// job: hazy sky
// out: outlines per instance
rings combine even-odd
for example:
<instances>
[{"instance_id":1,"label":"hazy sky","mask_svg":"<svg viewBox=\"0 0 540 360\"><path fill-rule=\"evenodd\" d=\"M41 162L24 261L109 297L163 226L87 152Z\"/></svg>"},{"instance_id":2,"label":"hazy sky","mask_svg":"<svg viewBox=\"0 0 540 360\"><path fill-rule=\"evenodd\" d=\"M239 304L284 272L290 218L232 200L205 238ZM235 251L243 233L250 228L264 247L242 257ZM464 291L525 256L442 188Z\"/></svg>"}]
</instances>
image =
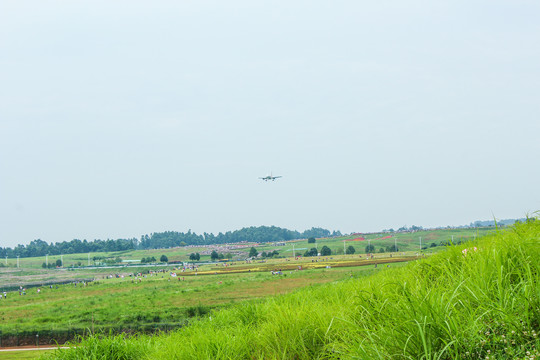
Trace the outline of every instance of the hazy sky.
<instances>
[{"instance_id":1,"label":"hazy sky","mask_svg":"<svg viewBox=\"0 0 540 360\"><path fill-rule=\"evenodd\" d=\"M317 226L345 232L378 230L406 225L457 225L490 218L516 218L540 209L540 140L540 3L536 1L319 1L315 0L143 1L48 1L0 0L0 246L12 246L39 238L48 242L82 239L133 237L168 230L218 233L247 226L274 225L299 230ZM266 183L257 178L271 172L284 178Z\"/></svg>"}]
</instances>

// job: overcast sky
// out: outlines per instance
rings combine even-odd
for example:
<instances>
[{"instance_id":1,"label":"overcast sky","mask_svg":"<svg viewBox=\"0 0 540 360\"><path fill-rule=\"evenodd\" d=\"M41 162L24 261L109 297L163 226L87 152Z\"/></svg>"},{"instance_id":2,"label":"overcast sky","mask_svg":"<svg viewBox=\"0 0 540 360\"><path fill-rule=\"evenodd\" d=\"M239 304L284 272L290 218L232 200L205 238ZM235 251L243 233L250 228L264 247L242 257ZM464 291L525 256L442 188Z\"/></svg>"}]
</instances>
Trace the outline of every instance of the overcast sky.
<instances>
[{"instance_id":1,"label":"overcast sky","mask_svg":"<svg viewBox=\"0 0 540 360\"><path fill-rule=\"evenodd\" d=\"M540 138L540 3L536 1L328 1L306 0L58 1L1 0L0 5L0 246L12 246L39 238L48 242L82 239L128 238L161 231L225 232L247 226L273 225L301 231L314 226L347 232L373 231L412 224L424 226L455 225L493 218L518 218L540 209ZM272 172L284 178L266 183L257 178Z\"/></svg>"}]
</instances>

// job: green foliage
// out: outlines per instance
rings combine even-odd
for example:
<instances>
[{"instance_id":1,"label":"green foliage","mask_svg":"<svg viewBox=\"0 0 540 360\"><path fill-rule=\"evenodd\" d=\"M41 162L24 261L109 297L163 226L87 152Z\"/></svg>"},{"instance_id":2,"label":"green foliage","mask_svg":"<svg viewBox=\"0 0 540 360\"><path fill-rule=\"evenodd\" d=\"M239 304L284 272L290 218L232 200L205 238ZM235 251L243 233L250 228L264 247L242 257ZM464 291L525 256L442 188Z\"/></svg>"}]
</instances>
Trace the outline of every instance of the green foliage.
<instances>
[{"instance_id":1,"label":"green foliage","mask_svg":"<svg viewBox=\"0 0 540 360\"><path fill-rule=\"evenodd\" d=\"M346 254L350 255L355 253L356 251L356 249L351 245L349 246L348 246L346 250Z\"/></svg>"},{"instance_id":2,"label":"green foliage","mask_svg":"<svg viewBox=\"0 0 540 360\"><path fill-rule=\"evenodd\" d=\"M393 244L391 245L386 247L386 252L395 252L399 251L398 246L397 248L395 244Z\"/></svg>"},{"instance_id":3,"label":"green foliage","mask_svg":"<svg viewBox=\"0 0 540 360\"><path fill-rule=\"evenodd\" d=\"M210 307L199 304L199 305L186 308L185 313L186 311L186 316L190 318L203 316L209 313L211 309Z\"/></svg>"},{"instance_id":4,"label":"green foliage","mask_svg":"<svg viewBox=\"0 0 540 360\"><path fill-rule=\"evenodd\" d=\"M56 262L56 267L62 267L62 263L61 259L57 259Z\"/></svg>"},{"instance_id":5,"label":"green foliage","mask_svg":"<svg viewBox=\"0 0 540 360\"><path fill-rule=\"evenodd\" d=\"M262 252L261 257L266 258L271 258L280 254L279 253L277 250L273 250L275 251L267 252Z\"/></svg>"},{"instance_id":6,"label":"green foliage","mask_svg":"<svg viewBox=\"0 0 540 360\"><path fill-rule=\"evenodd\" d=\"M219 258L219 253L218 255L217 251L213 250L211 253L210 258L211 256L211 260L215 261L216 260Z\"/></svg>"},{"instance_id":7,"label":"green foliage","mask_svg":"<svg viewBox=\"0 0 540 360\"><path fill-rule=\"evenodd\" d=\"M245 241L266 242L278 242L310 237L318 237L341 236L339 231L332 232L321 228L312 228L301 233L299 232L273 226L262 226L245 228L231 232L221 233L215 235L210 233L196 234L190 230L186 233L170 231L141 236L140 240L135 238L125 239L112 239L102 240L98 239L93 241L74 239L70 241L49 244L41 239L33 240L29 245L19 245L14 248L0 248L0 257L7 256L14 259L18 254L21 258L43 256L47 254L53 255L98 252L108 252L141 249L153 249L192 245L201 245L220 244Z\"/></svg>"},{"instance_id":8,"label":"green foliage","mask_svg":"<svg viewBox=\"0 0 540 360\"><path fill-rule=\"evenodd\" d=\"M318 256L318 252L316 248L312 248L308 250L304 253L304 257L309 257Z\"/></svg>"},{"instance_id":9,"label":"green foliage","mask_svg":"<svg viewBox=\"0 0 540 360\"><path fill-rule=\"evenodd\" d=\"M141 259L141 263L153 263L157 262L156 258L153 256L149 257L145 257Z\"/></svg>"},{"instance_id":10,"label":"green foliage","mask_svg":"<svg viewBox=\"0 0 540 360\"><path fill-rule=\"evenodd\" d=\"M255 247L251 247L249 254L249 257L256 257L258 254L258 252Z\"/></svg>"},{"instance_id":11,"label":"green foliage","mask_svg":"<svg viewBox=\"0 0 540 360\"><path fill-rule=\"evenodd\" d=\"M332 254L332 253L331 249L327 246L326 245L321 248L321 256L328 256Z\"/></svg>"},{"instance_id":12,"label":"green foliage","mask_svg":"<svg viewBox=\"0 0 540 360\"><path fill-rule=\"evenodd\" d=\"M135 360L141 359L145 359L154 342L154 338L147 336L143 336L129 337L125 334L104 336L101 333L84 338L79 338L85 345L81 347L76 346L77 342L73 342L74 347L68 350L64 349L59 349L51 353L44 354L40 359L70 360L93 359Z\"/></svg>"},{"instance_id":13,"label":"green foliage","mask_svg":"<svg viewBox=\"0 0 540 360\"><path fill-rule=\"evenodd\" d=\"M308 237L308 244L311 244L316 242L316 239L314 237L310 237L309 239Z\"/></svg>"},{"instance_id":14,"label":"green foliage","mask_svg":"<svg viewBox=\"0 0 540 360\"><path fill-rule=\"evenodd\" d=\"M537 357L539 348L540 296L540 223L517 224L513 230L460 246L450 246L443 252L410 264L405 268L383 270L369 278L335 282L330 285L305 288L291 294L239 305L217 312L180 330L158 338L147 353L147 358L158 359L424 359L509 359ZM79 344L73 351L90 351L84 358L103 358L90 352L97 346L91 342Z\"/></svg>"},{"instance_id":15,"label":"green foliage","mask_svg":"<svg viewBox=\"0 0 540 360\"><path fill-rule=\"evenodd\" d=\"M192 253L189 255L189 259L192 261L199 261L200 259L200 254L198 253Z\"/></svg>"},{"instance_id":16,"label":"green foliage","mask_svg":"<svg viewBox=\"0 0 540 360\"><path fill-rule=\"evenodd\" d=\"M188 245L201 245L220 244L238 242L244 241L261 243L268 242L278 242L311 237L317 237L342 236L339 231L330 232L329 230L318 228L312 228L301 233L299 232L273 226L260 226L258 227L250 227L215 235L210 233L204 233L199 235L190 231L186 233L170 231L161 233L154 233L150 235L143 235L138 246L141 249L166 248L180 246L182 243Z\"/></svg>"},{"instance_id":17,"label":"green foliage","mask_svg":"<svg viewBox=\"0 0 540 360\"><path fill-rule=\"evenodd\" d=\"M169 261L167 256L165 255L161 255L160 259L160 263L161 262L169 263L167 262Z\"/></svg>"},{"instance_id":18,"label":"green foliage","mask_svg":"<svg viewBox=\"0 0 540 360\"><path fill-rule=\"evenodd\" d=\"M371 244L365 247L365 253L373 253L375 250L375 246Z\"/></svg>"}]
</instances>

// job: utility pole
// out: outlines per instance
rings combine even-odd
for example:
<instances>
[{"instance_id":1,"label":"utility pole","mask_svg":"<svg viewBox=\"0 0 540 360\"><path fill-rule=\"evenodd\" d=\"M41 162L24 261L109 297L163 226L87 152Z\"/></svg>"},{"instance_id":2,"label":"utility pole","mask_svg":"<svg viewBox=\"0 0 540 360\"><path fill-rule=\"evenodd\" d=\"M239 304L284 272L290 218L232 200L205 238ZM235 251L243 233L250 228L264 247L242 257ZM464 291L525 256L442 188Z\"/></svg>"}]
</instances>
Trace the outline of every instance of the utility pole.
<instances>
[{"instance_id":1,"label":"utility pole","mask_svg":"<svg viewBox=\"0 0 540 360\"><path fill-rule=\"evenodd\" d=\"M452 235L452 241L451 239L453 245L454 243L454 235Z\"/></svg>"},{"instance_id":2,"label":"utility pole","mask_svg":"<svg viewBox=\"0 0 540 360\"><path fill-rule=\"evenodd\" d=\"M63 255L61 255L61 265L63 268Z\"/></svg>"},{"instance_id":3,"label":"utility pole","mask_svg":"<svg viewBox=\"0 0 540 360\"><path fill-rule=\"evenodd\" d=\"M343 241L344 245L344 256L346 253L346 240Z\"/></svg>"},{"instance_id":4,"label":"utility pole","mask_svg":"<svg viewBox=\"0 0 540 360\"><path fill-rule=\"evenodd\" d=\"M48 267L48 254L46 254L46 264Z\"/></svg>"},{"instance_id":5,"label":"utility pole","mask_svg":"<svg viewBox=\"0 0 540 360\"><path fill-rule=\"evenodd\" d=\"M8 261L7 263L8 259L8 257L6 254L5 261L6 267L8 265Z\"/></svg>"},{"instance_id":6,"label":"utility pole","mask_svg":"<svg viewBox=\"0 0 540 360\"><path fill-rule=\"evenodd\" d=\"M393 238L395 239L395 252L399 251L398 250L397 245L397 237Z\"/></svg>"},{"instance_id":7,"label":"utility pole","mask_svg":"<svg viewBox=\"0 0 540 360\"><path fill-rule=\"evenodd\" d=\"M422 249L422 239L423 238L419 237L420 241L420 252Z\"/></svg>"},{"instance_id":8,"label":"utility pole","mask_svg":"<svg viewBox=\"0 0 540 360\"><path fill-rule=\"evenodd\" d=\"M371 246L370 241L372 240L368 239L368 247L370 254L371 252Z\"/></svg>"},{"instance_id":9,"label":"utility pole","mask_svg":"<svg viewBox=\"0 0 540 360\"><path fill-rule=\"evenodd\" d=\"M19 255L17 255L17 268L19 268Z\"/></svg>"},{"instance_id":10,"label":"utility pole","mask_svg":"<svg viewBox=\"0 0 540 360\"><path fill-rule=\"evenodd\" d=\"M88 253L88 266L90 266L90 253Z\"/></svg>"},{"instance_id":11,"label":"utility pole","mask_svg":"<svg viewBox=\"0 0 540 360\"><path fill-rule=\"evenodd\" d=\"M295 258L295 249L294 246L295 246L293 243L293 258Z\"/></svg>"}]
</instances>

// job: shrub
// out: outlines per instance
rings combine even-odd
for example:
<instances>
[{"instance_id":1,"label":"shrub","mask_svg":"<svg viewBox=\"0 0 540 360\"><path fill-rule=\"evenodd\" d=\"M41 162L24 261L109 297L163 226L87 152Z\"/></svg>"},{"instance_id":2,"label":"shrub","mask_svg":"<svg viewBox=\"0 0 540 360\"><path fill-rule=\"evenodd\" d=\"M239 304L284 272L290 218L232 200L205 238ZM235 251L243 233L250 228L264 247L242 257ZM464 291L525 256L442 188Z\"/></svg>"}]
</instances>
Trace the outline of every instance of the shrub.
<instances>
[{"instance_id":1,"label":"shrub","mask_svg":"<svg viewBox=\"0 0 540 360\"><path fill-rule=\"evenodd\" d=\"M321 249L321 256L328 256L332 254L330 253L332 253L330 248L326 246L323 246Z\"/></svg>"}]
</instances>

